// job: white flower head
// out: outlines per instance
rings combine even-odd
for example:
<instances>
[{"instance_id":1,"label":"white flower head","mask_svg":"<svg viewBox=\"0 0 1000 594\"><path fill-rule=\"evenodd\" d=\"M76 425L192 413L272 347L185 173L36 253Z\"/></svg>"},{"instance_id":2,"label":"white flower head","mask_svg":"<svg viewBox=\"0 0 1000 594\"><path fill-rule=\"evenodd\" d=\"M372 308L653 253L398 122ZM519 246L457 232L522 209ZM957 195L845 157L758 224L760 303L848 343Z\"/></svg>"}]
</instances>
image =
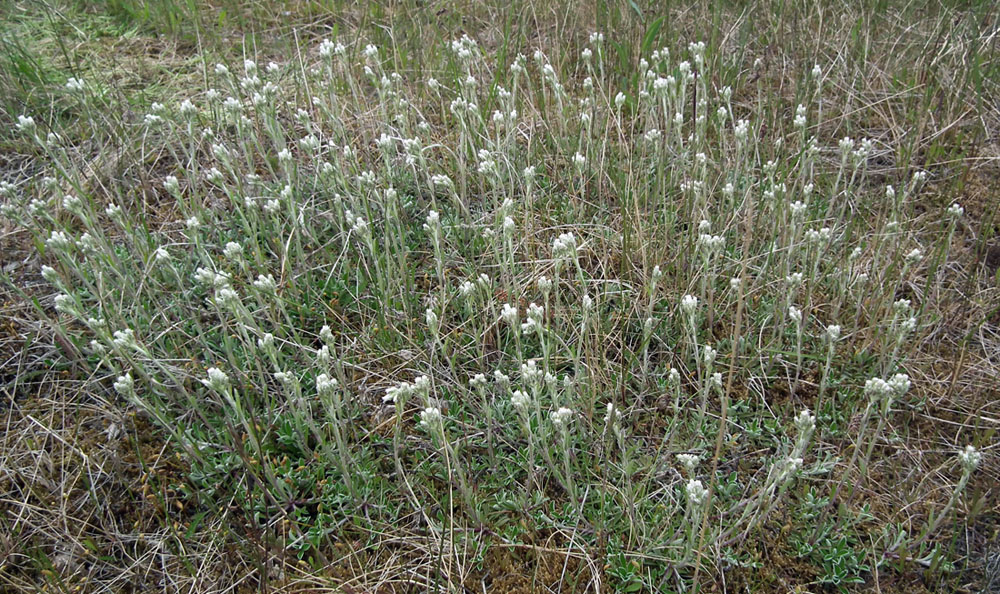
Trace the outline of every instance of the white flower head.
<instances>
[{"instance_id":1,"label":"white flower head","mask_svg":"<svg viewBox=\"0 0 1000 594\"><path fill-rule=\"evenodd\" d=\"M18 121L16 125L18 131L23 133L30 134L34 132L36 128L36 124L34 120L31 116L27 116L22 114L18 116Z\"/></svg>"},{"instance_id":2,"label":"white flower head","mask_svg":"<svg viewBox=\"0 0 1000 594\"><path fill-rule=\"evenodd\" d=\"M426 375L423 375L416 377L413 383L414 391L426 397L430 394L431 385L430 378Z\"/></svg>"},{"instance_id":3,"label":"white flower head","mask_svg":"<svg viewBox=\"0 0 1000 594\"><path fill-rule=\"evenodd\" d=\"M909 390L911 386L911 381L908 375L903 373L898 373L891 377L887 382L888 386L892 391L894 396L897 398L904 396Z\"/></svg>"},{"instance_id":4,"label":"white flower head","mask_svg":"<svg viewBox=\"0 0 1000 594\"><path fill-rule=\"evenodd\" d=\"M259 349L265 353L273 353L275 343L273 334L269 333L265 333L261 338L258 338L257 343Z\"/></svg>"},{"instance_id":5,"label":"white flower head","mask_svg":"<svg viewBox=\"0 0 1000 594\"><path fill-rule=\"evenodd\" d=\"M708 494L708 490L705 488L700 480L692 479L687 483L685 490L691 506L695 508L701 507L707 499Z\"/></svg>"},{"instance_id":6,"label":"white flower head","mask_svg":"<svg viewBox=\"0 0 1000 594\"><path fill-rule=\"evenodd\" d=\"M701 461L701 457L697 454L681 453L676 455L678 460L684 467L688 473L693 473Z\"/></svg>"},{"instance_id":7,"label":"white flower head","mask_svg":"<svg viewBox=\"0 0 1000 594\"><path fill-rule=\"evenodd\" d=\"M124 397L131 397L135 395L134 385L134 381L130 373L126 373L122 376L118 376L113 385L116 392Z\"/></svg>"},{"instance_id":8,"label":"white flower head","mask_svg":"<svg viewBox=\"0 0 1000 594\"><path fill-rule=\"evenodd\" d=\"M866 395L874 402L893 395L894 392L891 386L885 381L879 378L872 378L866 381L864 389Z\"/></svg>"},{"instance_id":9,"label":"white flower head","mask_svg":"<svg viewBox=\"0 0 1000 594\"><path fill-rule=\"evenodd\" d=\"M169 263L171 260L170 254L166 248L161 246L156 249L154 253L154 262L161 265Z\"/></svg>"},{"instance_id":10,"label":"white flower head","mask_svg":"<svg viewBox=\"0 0 1000 594\"><path fill-rule=\"evenodd\" d=\"M513 327L517 326L519 320L518 309L509 303L505 303L502 308L501 315L501 319Z\"/></svg>"},{"instance_id":11,"label":"white flower head","mask_svg":"<svg viewBox=\"0 0 1000 594\"><path fill-rule=\"evenodd\" d=\"M510 401L515 408L520 411L525 411L530 403L530 397L524 392L520 390L515 390L512 394Z\"/></svg>"},{"instance_id":12,"label":"white flower head","mask_svg":"<svg viewBox=\"0 0 1000 594\"><path fill-rule=\"evenodd\" d=\"M572 417L574 412L569 408L565 407L562 407L550 413L550 418L553 424L560 429L565 429Z\"/></svg>"},{"instance_id":13,"label":"white flower head","mask_svg":"<svg viewBox=\"0 0 1000 594\"><path fill-rule=\"evenodd\" d=\"M692 319L696 313L698 305L698 298L692 295L686 295L681 299L680 308L683 314Z\"/></svg>"},{"instance_id":14,"label":"white flower head","mask_svg":"<svg viewBox=\"0 0 1000 594\"><path fill-rule=\"evenodd\" d=\"M228 390L230 386L230 380L227 374L221 370L215 367L210 367L207 371L208 379L202 379L201 382L206 386L217 392L222 393Z\"/></svg>"},{"instance_id":15,"label":"white flower head","mask_svg":"<svg viewBox=\"0 0 1000 594\"><path fill-rule=\"evenodd\" d=\"M521 326L522 330L525 334L529 334L533 332L541 333L544 328L543 324L544 308L532 302L527 309L527 319Z\"/></svg>"},{"instance_id":16,"label":"white flower head","mask_svg":"<svg viewBox=\"0 0 1000 594\"><path fill-rule=\"evenodd\" d=\"M981 460L981 454L974 446L970 444L963 451L959 453L959 459L965 471L971 474L978 466Z\"/></svg>"},{"instance_id":17,"label":"white flower head","mask_svg":"<svg viewBox=\"0 0 1000 594\"><path fill-rule=\"evenodd\" d=\"M794 424L801 435L811 435L815 428L816 418L808 409L803 409L795 418Z\"/></svg>"},{"instance_id":18,"label":"white flower head","mask_svg":"<svg viewBox=\"0 0 1000 594\"><path fill-rule=\"evenodd\" d=\"M433 335L437 336L439 329L439 319L437 313L432 309L428 308L425 312L425 320L428 327Z\"/></svg>"},{"instance_id":19,"label":"white flower head","mask_svg":"<svg viewBox=\"0 0 1000 594\"><path fill-rule=\"evenodd\" d=\"M788 477L794 474L802 467L804 460L800 457L793 456L788 458L784 462L784 467L782 470L782 474L784 477Z\"/></svg>"},{"instance_id":20,"label":"white flower head","mask_svg":"<svg viewBox=\"0 0 1000 594\"><path fill-rule=\"evenodd\" d=\"M709 345L704 345L702 348L702 359L706 366L710 366L713 365L717 357L717 350Z\"/></svg>"},{"instance_id":21,"label":"white flower head","mask_svg":"<svg viewBox=\"0 0 1000 594\"><path fill-rule=\"evenodd\" d=\"M537 286L539 290L543 295L547 296L551 292L553 284L551 279L550 279L545 276L540 276L537 281Z\"/></svg>"},{"instance_id":22,"label":"white flower head","mask_svg":"<svg viewBox=\"0 0 1000 594\"><path fill-rule=\"evenodd\" d=\"M273 275L269 274L266 275L260 274L254 282L254 287L265 293L272 294L276 293L277 285Z\"/></svg>"},{"instance_id":23,"label":"white flower head","mask_svg":"<svg viewBox=\"0 0 1000 594\"><path fill-rule=\"evenodd\" d=\"M440 409L436 407L426 407L420 414L420 426L430 431L436 431L442 428L442 423L443 421Z\"/></svg>"},{"instance_id":24,"label":"white flower head","mask_svg":"<svg viewBox=\"0 0 1000 594\"><path fill-rule=\"evenodd\" d=\"M320 396L327 396L333 393L338 386L338 382L335 378L331 378L328 374L324 373L318 375L315 380L317 392Z\"/></svg>"},{"instance_id":25,"label":"white flower head","mask_svg":"<svg viewBox=\"0 0 1000 594\"><path fill-rule=\"evenodd\" d=\"M118 348L128 348L134 350L140 350L132 329L126 327L126 329L115 331L113 334L113 344Z\"/></svg>"}]
</instances>

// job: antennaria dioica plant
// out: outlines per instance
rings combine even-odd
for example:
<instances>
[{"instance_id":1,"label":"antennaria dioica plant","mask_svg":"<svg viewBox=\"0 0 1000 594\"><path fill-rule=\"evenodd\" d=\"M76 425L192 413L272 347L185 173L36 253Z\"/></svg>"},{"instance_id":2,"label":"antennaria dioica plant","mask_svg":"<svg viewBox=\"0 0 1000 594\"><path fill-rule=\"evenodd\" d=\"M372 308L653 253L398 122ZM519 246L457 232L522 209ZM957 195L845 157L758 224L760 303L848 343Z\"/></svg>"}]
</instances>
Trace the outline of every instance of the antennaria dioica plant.
<instances>
[{"instance_id":1,"label":"antennaria dioica plant","mask_svg":"<svg viewBox=\"0 0 1000 594\"><path fill-rule=\"evenodd\" d=\"M184 461L191 505L212 510L225 503L262 531L286 530L286 548L316 560L342 543L402 529L434 543L440 575L470 549L536 546L531 532L555 534L553 547L607 553L609 533L623 556L658 569L632 577L649 591L697 582L703 560L760 537L781 509L793 509L815 490L827 498L815 524L793 525L806 542L847 528L866 475L896 431L897 411L911 387L911 354L937 320L925 315L964 211L956 204L944 209L944 232L926 234L907 205L923 188L924 171L895 189L874 190L875 141L845 137L825 147L822 72L802 63L801 96L784 108L795 117L764 119L773 105L752 82L730 75L717 46L701 43L648 51L631 80L607 72L607 42L597 34L572 62L543 53L495 56L469 37L454 40L427 77L402 67L391 49L344 36L301 49L301 63L214 68L206 89L168 105L154 104L132 132L143 139L140 154L162 154L155 191L168 213L153 219L122 184L105 193L90 183L58 133L43 135L38 114L21 114L16 129L43 155L48 167L3 213L31 235L53 297L38 301L37 312L64 344L62 356L159 426ZM924 547L954 510L980 460L978 450L965 451L961 478L944 507L917 534L874 543L877 562ZM73 80L79 102L87 102L86 81Z\"/></svg>"}]
</instances>

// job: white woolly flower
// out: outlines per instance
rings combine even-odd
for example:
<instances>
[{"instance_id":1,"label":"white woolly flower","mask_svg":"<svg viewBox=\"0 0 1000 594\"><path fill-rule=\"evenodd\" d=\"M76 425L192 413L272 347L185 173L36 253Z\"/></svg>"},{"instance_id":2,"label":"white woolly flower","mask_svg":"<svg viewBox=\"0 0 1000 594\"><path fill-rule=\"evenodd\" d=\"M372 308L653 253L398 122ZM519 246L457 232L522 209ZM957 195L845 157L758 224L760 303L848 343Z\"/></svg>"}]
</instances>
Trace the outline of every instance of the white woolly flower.
<instances>
[{"instance_id":1,"label":"white woolly flower","mask_svg":"<svg viewBox=\"0 0 1000 594\"><path fill-rule=\"evenodd\" d=\"M621 411L616 408L613 403L609 402L606 408L606 413L604 419L605 424L616 425L621 419L623 415L622 415Z\"/></svg>"},{"instance_id":2,"label":"white woolly flower","mask_svg":"<svg viewBox=\"0 0 1000 594\"><path fill-rule=\"evenodd\" d=\"M794 456L787 458L784 462L784 467L782 470L782 477L788 477L796 473L802 466L804 461L803 458Z\"/></svg>"},{"instance_id":3,"label":"white woolly flower","mask_svg":"<svg viewBox=\"0 0 1000 594\"><path fill-rule=\"evenodd\" d=\"M709 366L713 365L717 357L717 350L709 345L702 346L702 359L705 365Z\"/></svg>"},{"instance_id":4,"label":"white woolly flower","mask_svg":"<svg viewBox=\"0 0 1000 594\"><path fill-rule=\"evenodd\" d=\"M395 386L392 386L386 389L385 394L381 400L385 403L393 403L393 404L404 401L406 398L414 392L414 385L404 381Z\"/></svg>"},{"instance_id":5,"label":"white woolly flower","mask_svg":"<svg viewBox=\"0 0 1000 594\"><path fill-rule=\"evenodd\" d=\"M559 258L563 257L572 258L576 256L577 245L575 237L572 233L563 233L553 240L552 249L554 257Z\"/></svg>"},{"instance_id":6,"label":"white woolly flower","mask_svg":"<svg viewBox=\"0 0 1000 594\"><path fill-rule=\"evenodd\" d=\"M266 275L260 274L253 283L254 287L263 292L272 294L276 292L277 285L273 275L269 274Z\"/></svg>"},{"instance_id":7,"label":"white woolly flower","mask_svg":"<svg viewBox=\"0 0 1000 594\"><path fill-rule=\"evenodd\" d=\"M432 309L428 308L425 312L425 319L426 323L432 334L436 336L438 334L439 326L439 319L437 313Z\"/></svg>"},{"instance_id":8,"label":"white woolly flower","mask_svg":"<svg viewBox=\"0 0 1000 594\"><path fill-rule=\"evenodd\" d=\"M29 134L34 132L36 128L36 124L34 120L31 116L26 116L22 114L18 116L18 121L16 125L18 131L20 132Z\"/></svg>"},{"instance_id":9,"label":"white woolly flower","mask_svg":"<svg viewBox=\"0 0 1000 594\"><path fill-rule=\"evenodd\" d=\"M50 233L50 237L45 242L47 247L55 251L64 250L70 247L71 243L67 234L61 231L55 230Z\"/></svg>"},{"instance_id":10,"label":"white woolly flower","mask_svg":"<svg viewBox=\"0 0 1000 594\"><path fill-rule=\"evenodd\" d=\"M44 264L41 268L41 273L43 278L48 282L55 285L59 283L60 279L57 271L52 267Z\"/></svg>"},{"instance_id":11,"label":"white woolly flower","mask_svg":"<svg viewBox=\"0 0 1000 594\"><path fill-rule=\"evenodd\" d=\"M74 300L69 295L63 294L57 294L54 299L54 306L57 312L73 315L77 314Z\"/></svg>"},{"instance_id":12,"label":"white woolly flower","mask_svg":"<svg viewBox=\"0 0 1000 594\"><path fill-rule=\"evenodd\" d=\"M893 389L887 382L879 378L872 378L866 381L864 389L865 394L874 402L893 395Z\"/></svg>"},{"instance_id":13,"label":"white woolly flower","mask_svg":"<svg viewBox=\"0 0 1000 594\"><path fill-rule=\"evenodd\" d=\"M212 367L207 370L208 379L202 379L201 383L215 391L221 393L227 391L230 386L230 380L227 374L221 370L215 367Z\"/></svg>"},{"instance_id":14,"label":"white woolly flower","mask_svg":"<svg viewBox=\"0 0 1000 594\"><path fill-rule=\"evenodd\" d=\"M573 411L569 408L565 407L561 407L558 409L550 413L550 419L555 426L561 429L565 428L567 426L573 415Z\"/></svg>"},{"instance_id":15,"label":"white woolly flower","mask_svg":"<svg viewBox=\"0 0 1000 594\"><path fill-rule=\"evenodd\" d=\"M525 411L530 404L530 397L524 392L520 390L515 390L512 395L510 400L512 405L519 411Z\"/></svg>"},{"instance_id":16,"label":"white woolly flower","mask_svg":"<svg viewBox=\"0 0 1000 594\"><path fill-rule=\"evenodd\" d=\"M707 499L708 494L708 490L705 488L700 480L692 479L687 484L685 490L690 503L693 507L697 508L703 505Z\"/></svg>"},{"instance_id":17,"label":"white woolly flower","mask_svg":"<svg viewBox=\"0 0 1000 594\"><path fill-rule=\"evenodd\" d=\"M693 473L701 461L701 457L695 454L681 453L676 455L678 460L684 467L688 473Z\"/></svg>"},{"instance_id":18,"label":"white woolly flower","mask_svg":"<svg viewBox=\"0 0 1000 594\"><path fill-rule=\"evenodd\" d=\"M154 253L154 262L161 265L169 263L171 259L171 257L167 249L161 246L156 249Z\"/></svg>"},{"instance_id":19,"label":"white woolly flower","mask_svg":"<svg viewBox=\"0 0 1000 594\"><path fill-rule=\"evenodd\" d=\"M800 434L807 435L811 435L815 428L816 418L809 409L803 409L796 417L794 423Z\"/></svg>"},{"instance_id":20,"label":"white woolly flower","mask_svg":"<svg viewBox=\"0 0 1000 594\"><path fill-rule=\"evenodd\" d=\"M426 429L431 430L438 430L442 425L442 415L440 409L436 407L426 407L420 414L420 419L419 424Z\"/></svg>"},{"instance_id":21,"label":"white woolly flower","mask_svg":"<svg viewBox=\"0 0 1000 594\"><path fill-rule=\"evenodd\" d=\"M527 309L527 319L521 326L522 330L525 334L529 334L533 332L541 333L543 329L544 308L532 302Z\"/></svg>"},{"instance_id":22,"label":"white woolly flower","mask_svg":"<svg viewBox=\"0 0 1000 594\"><path fill-rule=\"evenodd\" d=\"M501 313L501 319L513 327L517 325L519 320L519 317L517 308L508 303L505 303L502 308Z\"/></svg>"},{"instance_id":23,"label":"white woolly flower","mask_svg":"<svg viewBox=\"0 0 1000 594\"><path fill-rule=\"evenodd\" d=\"M221 307L234 307L240 304L240 300L239 295L233 288L226 286L217 289L214 298L214 302Z\"/></svg>"},{"instance_id":24,"label":"white woolly flower","mask_svg":"<svg viewBox=\"0 0 1000 594\"><path fill-rule=\"evenodd\" d=\"M551 292L553 284L551 279L550 279L545 276L542 276L537 279L536 284L539 290L543 295L547 296Z\"/></svg>"},{"instance_id":25,"label":"white woolly flower","mask_svg":"<svg viewBox=\"0 0 1000 594\"><path fill-rule=\"evenodd\" d=\"M118 376L113 385L116 392L122 396L127 398L135 395L134 385L134 381L130 373L127 373L121 376Z\"/></svg>"},{"instance_id":26,"label":"white woolly flower","mask_svg":"<svg viewBox=\"0 0 1000 594\"><path fill-rule=\"evenodd\" d=\"M826 339L830 342L836 342L840 338L841 334L841 326L835 324L831 324L826 327L824 335Z\"/></svg>"},{"instance_id":27,"label":"white woolly flower","mask_svg":"<svg viewBox=\"0 0 1000 594\"><path fill-rule=\"evenodd\" d=\"M969 474L977 468L981 460L981 453L971 444L966 446L965 450L959 453L959 459L964 469Z\"/></svg>"},{"instance_id":28,"label":"white woolly flower","mask_svg":"<svg viewBox=\"0 0 1000 594\"><path fill-rule=\"evenodd\" d=\"M523 381L530 386L538 387L544 379L544 374L543 370L539 369L535 360L530 358L526 363L521 365L520 369L522 378Z\"/></svg>"},{"instance_id":29,"label":"white woolly flower","mask_svg":"<svg viewBox=\"0 0 1000 594\"><path fill-rule=\"evenodd\" d=\"M801 326L802 322L802 311L798 308L794 306L789 306L788 310L788 314L790 318L795 324L797 326Z\"/></svg>"},{"instance_id":30,"label":"white woolly flower","mask_svg":"<svg viewBox=\"0 0 1000 594\"><path fill-rule=\"evenodd\" d=\"M909 390L911 386L911 380L907 374L899 373L891 377L887 382L895 397L899 398L905 395Z\"/></svg>"},{"instance_id":31,"label":"white woolly flower","mask_svg":"<svg viewBox=\"0 0 1000 594\"><path fill-rule=\"evenodd\" d=\"M317 376L315 381L316 385L317 393L322 396L327 396L333 393L339 385L338 381L327 374L324 373Z\"/></svg>"},{"instance_id":32,"label":"white woolly flower","mask_svg":"<svg viewBox=\"0 0 1000 594\"><path fill-rule=\"evenodd\" d=\"M424 396L428 396L430 392L431 385L430 378L426 375L422 375L415 378L413 383L414 391Z\"/></svg>"},{"instance_id":33,"label":"white woolly flower","mask_svg":"<svg viewBox=\"0 0 1000 594\"><path fill-rule=\"evenodd\" d=\"M114 332L112 342L118 348L129 348L134 350L138 350L139 346L136 340L132 329L126 328L127 329L119 330Z\"/></svg>"},{"instance_id":34,"label":"white woolly flower","mask_svg":"<svg viewBox=\"0 0 1000 594\"><path fill-rule=\"evenodd\" d=\"M262 337L257 339L257 345L259 349L265 353L274 353L275 344L273 334L269 333L265 333Z\"/></svg>"},{"instance_id":35,"label":"white woolly flower","mask_svg":"<svg viewBox=\"0 0 1000 594\"><path fill-rule=\"evenodd\" d=\"M697 311L698 303L697 297L690 295L686 295L681 298L680 308L683 314L689 317L693 317Z\"/></svg>"}]
</instances>

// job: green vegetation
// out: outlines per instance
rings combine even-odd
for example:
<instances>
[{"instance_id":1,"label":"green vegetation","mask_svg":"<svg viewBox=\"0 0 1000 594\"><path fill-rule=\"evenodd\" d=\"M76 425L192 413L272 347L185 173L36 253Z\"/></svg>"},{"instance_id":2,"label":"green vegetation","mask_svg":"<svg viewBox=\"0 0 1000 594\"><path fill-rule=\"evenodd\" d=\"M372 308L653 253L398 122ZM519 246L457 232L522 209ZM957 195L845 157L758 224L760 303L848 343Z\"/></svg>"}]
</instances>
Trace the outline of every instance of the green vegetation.
<instances>
[{"instance_id":1,"label":"green vegetation","mask_svg":"<svg viewBox=\"0 0 1000 594\"><path fill-rule=\"evenodd\" d=\"M474 3L219 2L114 0L102 3L13 2L0 8L0 66L3 322L0 348L5 427L0 456L0 585L13 591L237 590L678 592L716 590L921 591L997 584L997 373L1000 349L1000 245L997 241L998 17L991 4L707 2L684 8L632 2L585 7L563 0Z\"/></svg>"}]
</instances>

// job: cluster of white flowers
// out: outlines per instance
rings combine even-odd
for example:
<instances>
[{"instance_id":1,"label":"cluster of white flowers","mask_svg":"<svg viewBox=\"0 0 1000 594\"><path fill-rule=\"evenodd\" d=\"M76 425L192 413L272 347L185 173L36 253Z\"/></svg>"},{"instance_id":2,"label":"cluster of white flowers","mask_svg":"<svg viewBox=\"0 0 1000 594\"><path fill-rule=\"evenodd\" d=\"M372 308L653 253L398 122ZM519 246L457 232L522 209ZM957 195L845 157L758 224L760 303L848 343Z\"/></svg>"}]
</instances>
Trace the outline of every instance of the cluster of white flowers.
<instances>
[{"instance_id":1,"label":"cluster of white flowers","mask_svg":"<svg viewBox=\"0 0 1000 594\"><path fill-rule=\"evenodd\" d=\"M528 361L520 366L522 380L526 385L534 387L540 386L544 378L544 371L538 367L535 359L529 359Z\"/></svg>"},{"instance_id":2,"label":"cluster of white flowers","mask_svg":"<svg viewBox=\"0 0 1000 594\"><path fill-rule=\"evenodd\" d=\"M118 330L113 333L112 340L113 345L120 349L127 349L139 351L140 347L135 337L133 329L127 328L122 330Z\"/></svg>"},{"instance_id":3,"label":"cluster of white flowers","mask_svg":"<svg viewBox=\"0 0 1000 594\"><path fill-rule=\"evenodd\" d=\"M512 327L516 327L519 322L519 316L517 308L508 303L505 303L502 308L501 313L501 319Z\"/></svg>"},{"instance_id":4,"label":"cluster of white flowers","mask_svg":"<svg viewBox=\"0 0 1000 594\"><path fill-rule=\"evenodd\" d=\"M692 479L688 481L685 489L690 505L694 508L699 508L704 504L707 499L708 493L708 489L704 487L701 481L696 479Z\"/></svg>"},{"instance_id":5,"label":"cluster of white flowers","mask_svg":"<svg viewBox=\"0 0 1000 594\"><path fill-rule=\"evenodd\" d=\"M536 333L541 334L544 329L543 323L544 311L544 307L531 303L527 310L527 318L525 322L521 324L522 333L527 334Z\"/></svg>"},{"instance_id":6,"label":"cluster of white flowers","mask_svg":"<svg viewBox=\"0 0 1000 594\"><path fill-rule=\"evenodd\" d=\"M410 395L414 393L415 388L413 384L404 381L394 386L391 386L385 390L385 394L381 400L385 403L391 403L395 404L404 402Z\"/></svg>"},{"instance_id":7,"label":"cluster of white flowers","mask_svg":"<svg viewBox=\"0 0 1000 594\"><path fill-rule=\"evenodd\" d=\"M550 413L550 418L552 422L557 428L564 429L566 428L573 415L573 411L569 408L565 407L561 407Z\"/></svg>"},{"instance_id":8,"label":"cluster of white flowers","mask_svg":"<svg viewBox=\"0 0 1000 594\"><path fill-rule=\"evenodd\" d=\"M484 373L478 373L469 379L469 383L470 387L480 391L484 390L487 384L487 379Z\"/></svg>"},{"instance_id":9,"label":"cluster of white flowers","mask_svg":"<svg viewBox=\"0 0 1000 594\"><path fill-rule=\"evenodd\" d=\"M208 378L200 380L204 385L219 393L224 393L228 391L230 387L230 379L228 375L217 367L210 367L207 371Z\"/></svg>"},{"instance_id":10,"label":"cluster of white flowers","mask_svg":"<svg viewBox=\"0 0 1000 594\"><path fill-rule=\"evenodd\" d=\"M977 468L981 460L981 454L972 444L966 446L965 450L959 453L959 458L965 472L970 473Z\"/></svg>"},{"instance_id":11,"label":"cluster of white flowers","mask_svg":"<svg viewBox=\"0 0 1000 594\"><path fill-rule=\"evenodd\" d=\"M331 378L328 374L322 373L317 376L315 381L317 392L320 396L329 396L335 391L339 384L339 383L335 378Z\"/></svg>"},{"instance_id":12,"label":"cluster of white flowers","mask_svg":"<svg viewBox=\"0 0 1000 594\"><path fill-rule=\"evenodd\" d=\"M529 396L521 390L515 390L512 395L510 400L512 405L518 410L523 412L526 411L531 401Z\"/></svg>"},{"instance_id":13,"label":"cluster of white flowers","mask_svg":"<svg viewBox=\"0 0 1000 594\"><path fill-rule=\"evenodd\" d=\"M128 372L121 376L118 376L113 385L116 392L122 396L128 398L135 396L135 386L132 374Z\"/></svg>"},{"instance_id":14,"label":"cluster of white flowers","mask_svg":"<svg viewBox=\"0 0 1000 594\"><path fill-rule=\"evenodd\" d=\"M686 295L682 297L680 305L681 312L690 319L693 319L697 311L698 303L697 297L690 295Z\"/></svg>"},{"instance_id":15,"label":"cluster of white flowers","mask_svg":"<svg viewBox=\"0 0 1000 594\"><path fill-rule=\"evenodd\" d=\"M676 455L678 460L686 470L689 473L693 473L701 461L701 456L696 454L682 453Z\"/></svg>"},{"instance_id":16,"label":"cluster of white flowers","mask_svg":"<svg viewBox=\"0 0 1000 594\"><path fill-rule=\"evenodd\" d=\"M436 312L432 309L428 308L425 312L425 320L432 336L437 337L440 329L439 318Z\"/></svg>"},{"instance_id":17,"label":"cluster of white flowers","mask_svg":"<svg viewBox=\"0 0 1000 594\"><path fill-rule=\"evenodd\" d=\"M440 409L436 407L426 407L420 414L420 418L419 425L424 428L430 431L439 431L442 427L443 419Z\"/></svg>"}]
</instances>

